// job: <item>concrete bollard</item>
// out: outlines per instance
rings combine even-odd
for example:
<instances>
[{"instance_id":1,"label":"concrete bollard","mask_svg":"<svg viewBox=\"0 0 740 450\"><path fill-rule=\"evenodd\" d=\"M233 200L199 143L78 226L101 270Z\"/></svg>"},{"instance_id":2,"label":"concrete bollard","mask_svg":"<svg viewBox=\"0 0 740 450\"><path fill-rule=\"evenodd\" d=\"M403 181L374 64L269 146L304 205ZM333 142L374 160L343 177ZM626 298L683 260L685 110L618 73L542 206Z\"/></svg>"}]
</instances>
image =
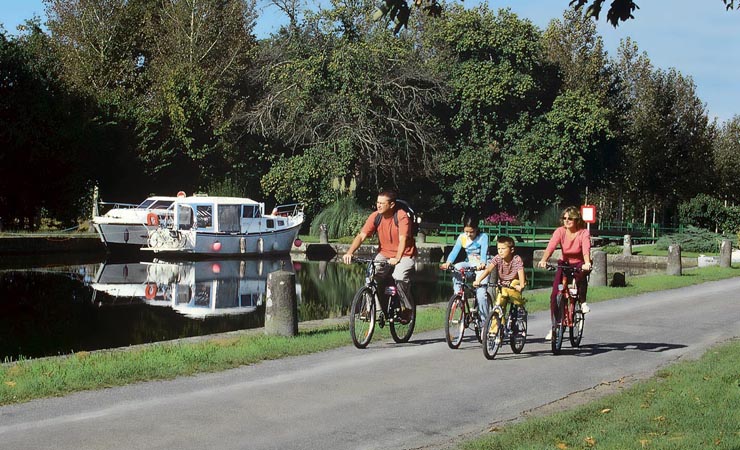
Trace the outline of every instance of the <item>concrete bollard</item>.
<instances>
[{"instance_id":1,"label":"concrete bollard","mask_svg":"<svg viewBox=\"0 0 740 450\"><path fill-rule=\"evenodd\" d=\"M419 230L417 233L416 238L416 244L422 244L426 243L426 235L423 231Z\"/></svg>"},{"instance_id":2,"label":"concrete bollard","mask_svg":"<svg viewBox=\"0 0 740 450\"><path fill-rule=\"evenodd\" d=\"M625 256L631 256L632 254L632 246L631 235L624 235L623 254Z\"/></svg>"},{"instance_id":3,"label":"concrete bollard","mask_svg":"<svg viewBox=\"0 0 740 450\"><path fill-rule=\"evenodd\" d=\"M298 332L298 316L296 294L296 282L294 273L281 270L268 274L267 283L266 299L265 322L265 335L296 336Z\"/></svg>"},{"instance_id":4,"label":"concrete bollard","mask_svg":"<svg viewBox=\"0 0 740 450\"><path fill-rule=\"evenodd\" d=\"M319 229L319 236L320 244L327 244L329 243L328 232L328 228L326 224L320 224Z\"/></svg>"},{"instance_id":5,"label":"concrete bollard","mask_svg":"<svg viewBox=\"0 0 740 450\"><path fill-rule=\"evenodd\" d=\"M719 263L720 267L731 267L732 251L732 241L726 239L721 242Z\"/></svg>"},{"instance_id":6,"label":"concrete bollard","mask_svg":"<svg viewBox=\"0 0 740 450\"><path fill-rule=\"evenodd\" d=\"M669 275L673 275L682 276L681 246L677 244L673 244L669 246L668 251L667 267L666 272Z\"/></svg>"},{"instance_id":7,"label":"concrete bollard","mask_svg":"<svg viewBox=\"0 0 740 450\"><path fill-rule=\"evenodd\" d=\"M607 286L607 256L605 252L601 251L594 251L592 254L592 268L589 280L589 286Z\"/></svg>"}]
</instances>

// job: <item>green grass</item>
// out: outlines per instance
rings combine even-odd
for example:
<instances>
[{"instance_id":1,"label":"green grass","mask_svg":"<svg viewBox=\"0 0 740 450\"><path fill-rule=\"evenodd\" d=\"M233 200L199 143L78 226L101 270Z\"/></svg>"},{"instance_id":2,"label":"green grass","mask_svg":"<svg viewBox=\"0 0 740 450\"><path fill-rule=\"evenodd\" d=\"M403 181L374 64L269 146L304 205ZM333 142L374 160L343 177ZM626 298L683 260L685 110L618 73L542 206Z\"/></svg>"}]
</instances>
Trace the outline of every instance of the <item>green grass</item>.
<instances>
[{"instance_id":1,"label":"green grass","mask_svg":"<svg viewBox=\"0 0 740 450\"><path fill-rule=\"evenodd\" d=\"M656 377L637 384L618 394L610 395L575 409L529 420L497 430L490 435L464 443L459 448L464 450L527 449L692 449L708 448L723 449L740 449L740 372L737 362L740 358L740 341L734 341L709 350L700 361L678 363L658 372Z\"/></svg>"},{"instance_id":2,"label":"green grass","mask_svg":"<svg viewBox=\"0 0 740 450\"><path fill-rule=\"evenodd\" d=\"M37 398L64 395L76 391L118 386L142 381L167 379L202 372L213 372L267 360L322 351L351 344L347 323L310 330L302 329L297 337L269 337L252 332L243 335L226 337L218 336L196 343L183 342L154 344L133 349L75 353L67 356L17 361L0 365L0 404L22 402ZM623 288L595 287L589 289L589 303L642 293L686 286L740 275L740 268L708 267L685 272L681 277L662 275L628 279L628 286ZM444 328L444 303L419 308L415 333ZM549 294L546 290L527 293L529 311L547 310ZM373 341L388 338L387 329L376 331Z\"/></svg>"},{"instance_id":3,"label":"green grass","mask_svg":"<svg viewBox=\"0 0 740 450\"><path fill-rule=\"evenodd\" d=\"M658 250L654 244L652 245L647 245L633 246L632 251L633 255L646 256L667 256L667 250ZM707 253L702 253L682 251L681 254L682 257L688 257L695 258L701 255L710 256L719 256L719 252Z\"/></svg>"}]
</instances>

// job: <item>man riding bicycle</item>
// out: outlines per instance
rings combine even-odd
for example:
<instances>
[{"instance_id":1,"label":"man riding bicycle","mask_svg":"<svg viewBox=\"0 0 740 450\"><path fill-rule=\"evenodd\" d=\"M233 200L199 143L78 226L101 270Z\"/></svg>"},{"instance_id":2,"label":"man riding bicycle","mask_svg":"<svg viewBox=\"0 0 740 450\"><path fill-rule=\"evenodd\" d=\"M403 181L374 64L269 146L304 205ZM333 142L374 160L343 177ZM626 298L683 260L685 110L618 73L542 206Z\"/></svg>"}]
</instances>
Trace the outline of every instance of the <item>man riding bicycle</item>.
<instances>
[{"instance_id":1,"label":"man riding bicycle","mask_svg":"<svg viewBox=\"0 0 740 450\"><path fill-rule=\"evenodd\" d=\"M414 240L411 234L411 226L408 214L396 205L397 194L392 191L383 191L377 195L376 212L371 213L363 226L342 258L345 264L350 264L354 253L367 238L377 233L379 242L379 251L375 257L375 261L387 263L378 268L378 280L387 279L391 267L392 275L402 303L401 319L409 320L413 304L409 283L411 275L415 269L415 258L417 251Z\"/></svg>"}]
</instances>

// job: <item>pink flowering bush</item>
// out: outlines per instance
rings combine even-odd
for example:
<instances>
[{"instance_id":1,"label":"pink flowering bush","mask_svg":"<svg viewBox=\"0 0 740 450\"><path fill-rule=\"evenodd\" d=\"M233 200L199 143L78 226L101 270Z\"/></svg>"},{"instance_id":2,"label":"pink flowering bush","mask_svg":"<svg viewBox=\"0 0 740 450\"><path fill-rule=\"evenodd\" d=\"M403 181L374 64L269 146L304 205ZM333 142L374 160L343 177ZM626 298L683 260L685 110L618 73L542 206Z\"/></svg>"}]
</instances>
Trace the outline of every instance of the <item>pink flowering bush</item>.
<instances>
[{"instance_id":1,"label":"pink flowering bush","mask_svg":"<svg viewBox=\"0 0 740 450\"><path fill-rule=\"evenodd\" d=\"M485 218L484 222L487 224L499 224L503 223L516 224L518 221L516 217L504 211L492 214L486 218Z\"/></svg>"}]
</instances>

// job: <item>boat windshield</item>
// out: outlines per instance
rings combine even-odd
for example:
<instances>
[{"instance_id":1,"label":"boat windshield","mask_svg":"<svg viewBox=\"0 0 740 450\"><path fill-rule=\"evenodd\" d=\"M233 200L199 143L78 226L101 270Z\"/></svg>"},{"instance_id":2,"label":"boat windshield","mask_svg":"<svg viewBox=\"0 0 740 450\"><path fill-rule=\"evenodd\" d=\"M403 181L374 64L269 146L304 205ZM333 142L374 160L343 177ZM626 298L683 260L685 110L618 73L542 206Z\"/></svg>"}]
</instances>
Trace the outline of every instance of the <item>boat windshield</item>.
<instances>
[{"instance_id":1,"label":"boat windshield","mask_svg":"<svg viewBox=\"0 0 740 450\"><path fill-rule=\"evenodd\" d=\"M172 205L173 201L171 200L158 200L149 208L152 209L167 209Z\"/></svg>"},{"instance_id":2,"label":"boat windshield","mask_svg":"<svg viewBox=\"0 0 740 450\"><path fill-rule=\"evenodd\" d=\"M145 209L149 208L150 205L154 203L154 200L150 199L148 199L144 201L139 205L138 204L138 208Z\"/></svg>"}]
</instances>

